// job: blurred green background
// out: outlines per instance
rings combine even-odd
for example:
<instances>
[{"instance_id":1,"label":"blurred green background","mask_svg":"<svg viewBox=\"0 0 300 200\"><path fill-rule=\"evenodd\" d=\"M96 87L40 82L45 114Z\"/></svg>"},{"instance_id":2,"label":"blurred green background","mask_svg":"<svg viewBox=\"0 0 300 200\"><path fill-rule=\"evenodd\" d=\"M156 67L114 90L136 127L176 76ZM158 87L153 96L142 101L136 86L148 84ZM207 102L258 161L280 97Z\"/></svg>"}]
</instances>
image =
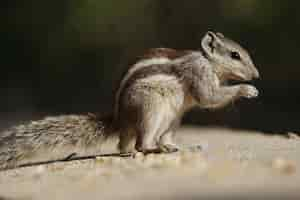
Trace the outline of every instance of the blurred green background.
<instances>
[{"instance_id":1,"label":"blurred green background","mask_svg":"<svg viewBox=\"0 0 300 200\"><path fill-rule=\"evenodd\" d=\"M121 74L129 60L151 47L165 47L181 49L197 49L200 45L200 39L207 30L218 31L239 42L250 52L261 74L261 80L255 82L261 93L259 99L247 101L242 100L223 110L215 112L197 110L186 116L185 122L204 125L221 125L278 132L300 131L300 68L299 64L300 40L300 15L299 10L300 2L295 0L212 0L208 1L190 0L88 0L29 0L25 1L9 1L1 5L0 64L1 68L0 79L0 126L4 127L18 121L38 118L51 114L95 112L108 112L112 107L113 93Z\"/></svg>"}]
</instances>

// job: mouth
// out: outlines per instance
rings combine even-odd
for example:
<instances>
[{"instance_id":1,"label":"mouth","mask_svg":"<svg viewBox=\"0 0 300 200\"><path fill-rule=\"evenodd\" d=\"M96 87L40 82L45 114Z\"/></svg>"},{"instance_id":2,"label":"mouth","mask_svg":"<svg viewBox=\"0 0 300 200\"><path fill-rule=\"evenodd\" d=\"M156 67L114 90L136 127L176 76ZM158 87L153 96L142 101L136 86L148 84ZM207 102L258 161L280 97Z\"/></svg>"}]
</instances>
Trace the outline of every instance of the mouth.
<instances>
[{"instance_id":1,"label":"mouth","mask_svg":"<svg viewBox=\"0 0 300 200\"><path fill-rule=\"evenodd\" d=\"M247 78L241 75L235 74L231 74L228 78L227 82L226 80L226 85L232 86L240 84L248 84L252 83L253 80L251 78Z\"/></svg>"},{"instance_id":2,"label":"mouth","mask_svg":"<svg viewBox=\"0 0 300 200\"><path fill-rule=\"evenodd\" d=\"M228 78L229 80L240 81L249 81L247 77L246 79L246 77L239 74L230 74Z\"/></svg>"},{"instance_id":3,"label":"mouth","mask_svg":"<svg viewBox=\"0 0 300 200\"><path fill-rule=\"evenodd\" d=\"M231 79L227 81L225 85L228 86L233 86L243 84L247 84L252 85L253 83L253 81L251 80L233 80Z\"/></svg>"}]
</instances>

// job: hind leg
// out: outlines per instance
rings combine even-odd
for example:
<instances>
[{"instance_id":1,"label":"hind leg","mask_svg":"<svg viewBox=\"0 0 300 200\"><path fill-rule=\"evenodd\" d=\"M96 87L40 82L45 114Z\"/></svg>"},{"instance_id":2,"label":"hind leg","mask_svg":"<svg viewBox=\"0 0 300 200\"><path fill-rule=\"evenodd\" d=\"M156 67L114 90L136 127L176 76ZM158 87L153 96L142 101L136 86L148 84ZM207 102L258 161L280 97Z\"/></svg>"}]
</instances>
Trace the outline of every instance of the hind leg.
<instances>
[{"instance_id":1,"label":"hind leg","mask_svg":"<svg viewBox=\"0 0 300 200\"><path fill-rule=\"evenodd\" d=\"M175 143L173 140L174 132L175 131L168 131L165 133L161 136L160 135L159 142L159 147L163 152L172 153L170 152L175 152L179 150L179 148Z\"/></svg>"},{"instance_id":2,"label":"hind leg","mask_svg":"<svg viewBox=\"0 0 300 200\"><path fill-rule=\"evenodd\" d=\"M153 124L153 128L151 128L151 123L149 123L149 125L144 126L139 130L137 142L136 147L137 150L145 153L160 152L160 150L157 144L156 138L155 137L157 133L158 129L159 131L158 127L155 127L156 124Z\"/></svg>"},{"instance_id":3,"label":"hind leg","mask_svg":"<svg viewBox=\"0 0 300 200\"><path fill-rule=\"evenodd\" d=\"M138 138L136 147L138 151L145 152L143 153L157 152L161 152L161 149L159 148L157 136L162 134L166 129L167 131L168 123L169 122L165 122L164 117L164 113L158 111L163 109L158 109L161 107L157 107L157 109L153 109L150 113L146 113L141 121L139 130L138 131Z\"/></svg>"},{"instance_id":4,"label":"hind leg","mask_svg":"<svg viewBox=\"0 0 300 200\"><path fill-rule=\"evenodd\" d=\"M173 120L173 115L170 114L166 108L159 105L156 110L158 112L153 112L149 113L145 119L143 119L141 129L138 133L138 137L137 148L139 151L146 152L164 152L168 153L177 151L178 149L172 140L173 135L173 131L168 131L174 129L171 127L178 123L173 123L174 119Z\"/></svg>"},{"instance_id":5,"label":"hind leg","mask_svg":"<svg viewBox=\"0 0 300 200\"><path fill-rule=\"evenodd\" d=\"M180 126L181 120L180 116L179 118L175 119L170 126L168 130L164 132L161 136L160 135L158 139L159 141L159 145L161 149L163 149L164 152L175 152L179 150L179 147L175 144L174 139L174 135L177 129Z\"/></svg>"}]
</instances>

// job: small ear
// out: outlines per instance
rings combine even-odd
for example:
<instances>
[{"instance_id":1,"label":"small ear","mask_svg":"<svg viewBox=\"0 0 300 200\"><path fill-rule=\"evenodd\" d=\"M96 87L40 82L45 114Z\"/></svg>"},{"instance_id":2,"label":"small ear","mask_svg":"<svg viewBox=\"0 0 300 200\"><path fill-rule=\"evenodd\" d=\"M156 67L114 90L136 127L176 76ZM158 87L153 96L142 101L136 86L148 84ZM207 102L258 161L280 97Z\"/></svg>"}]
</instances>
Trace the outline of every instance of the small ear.
<instances>
[{"instance_id":1,"label":"small ear","mask_svg":"<svg viewBox=\"0 0 300 200\"><path fill-rule=\"evenodd\" d=\"M213 54L216 47L216 40L218 39L216 35L212 32L211 31L207 32L205 36L203 38L201 42L201 45L204 51L209 55Z\"/></svg>"},{"instance_id":2,"label":"small ear","mask_svg":"<svg viewBox=\"0 0 300 200\"><path fill-rule=\"evenodd\" d=\"M217 35L217 36L221 38L225 38L225 36L221 33L219 32L215 34Z\"/></svg>"}]
</instances>

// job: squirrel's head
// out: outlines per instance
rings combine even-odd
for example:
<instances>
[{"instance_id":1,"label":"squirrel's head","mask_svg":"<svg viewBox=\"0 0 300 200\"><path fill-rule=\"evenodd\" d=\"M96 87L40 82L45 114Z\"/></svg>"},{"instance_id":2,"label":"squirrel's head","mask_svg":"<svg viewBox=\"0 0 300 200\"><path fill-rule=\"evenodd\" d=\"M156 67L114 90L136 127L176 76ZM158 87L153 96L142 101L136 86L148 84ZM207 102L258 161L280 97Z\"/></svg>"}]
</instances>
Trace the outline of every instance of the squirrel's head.
<instances>
[{"instance_id":1,"label":"squirrel's head","mask_svg":"<svg viewBox=\"0 0 300 200\"><path fill-rule=\"evenodd\" d=\"M207 32L203 38L201 44L203 50L208 60L211 62L214 69L221 80L227 80L227 79L248 81L259 77L259 73L247 51L240 46L240 45L233 41L225 37L220 33Z\"/></svg>"}]
</instances>

